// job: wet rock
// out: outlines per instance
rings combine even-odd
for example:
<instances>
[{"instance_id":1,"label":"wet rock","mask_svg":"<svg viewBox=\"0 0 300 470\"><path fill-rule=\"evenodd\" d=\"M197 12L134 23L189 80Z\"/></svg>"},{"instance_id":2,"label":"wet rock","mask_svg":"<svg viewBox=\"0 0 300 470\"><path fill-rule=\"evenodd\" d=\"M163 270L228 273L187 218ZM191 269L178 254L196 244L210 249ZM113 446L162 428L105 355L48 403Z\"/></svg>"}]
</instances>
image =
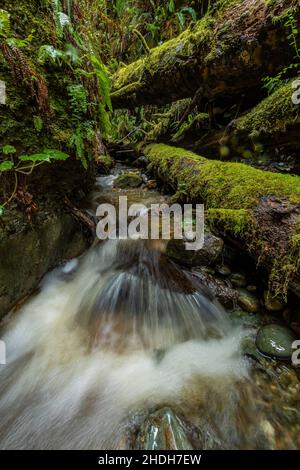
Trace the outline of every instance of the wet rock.
<instances>
[{"instance_id":1,"label":"wet rock","mask_svg":"<svg viewBox=\"0 0 300 470\"><path fill-rule=\"evenodd\" d=\"M263 364L266 360L262 354L261 354L256 346L254 337L248 336L243 339L243 340L241 344L241 349L243 354L250 357L255 360L261 364Z\"/></svg>"},{"instance_id":2,"label":"wet rock","mask_svg":"<svg viewBox=\"0 0 300 470\"><path fill-rule=\"evenodd\" d=\"M133 165L139 168L146 168L148 164L148 161L146 157L145 156L141 156L137 158L133 163Z\"/></svg>"},{"instance_id":3,"label":"wet rock","mask_svg":"<svg viewBox=\"0 0 300 470\"><path fill-rule=\"evenodd\" d=\"M207 266L214 265L220 258L222 254L224 246L224 242L221 238L216 236L209 230L205 228L204 243L202 248L194 251L185 249L185 244L184 240L177 240L173 239L168 242L167 249L167 254L172 260L181 264L189 267L202 266Z\"/></svg>"},{"instance_id":4,"label":"wet rock","mask_svg":"<svg viewBox=\"0 0 300 470\"><path fill-rule=\"evenodd\" d=\"M283 302L276 298L272 298L272 297L266 290L264 293L264 305L267 310L271 312L278 312L284 309L285 305Z\"/></svg>"},{"instance_id":5,"label":"wet rock","mask_svg":"<svg viewBox=\"0 0 300 470\"><path fill-rule=\"evenodd\" d=\"M201 273L213 276L215 273L215 271L213 267L208 266L204 266L200 268L199 269L199 270Z\"/></svg>"},{"instance_id":6,"label":"wet rock","mask_svg":"<svg viewBox=\"0 0 300 470\"><path fill-rule=\"evenodd\" d=\"M246 287L247 291L248 291L252 293L256 292L257 290L257 286L253 285L249 285Z\"/></svg>"},{"instance_id":7,"label":"wet rock","mask_svg":"<svg viewBox=\"0 0 300 470\"><path fill-rule=\"evenodd\" d=\"M208 287L209 291L219 300L221 304L227 307L232 307L236 303L237 299L237 294L236 290L229 287L226 284L223 280L217 278L213 275L207 272L208 267L203 267L200 269L195 270L191 273L205 286Z\"/></svg>"},{"instance_id":8,"label":"wet rock","mask_svg":"<svg viewBox=\"0 0 300 470\"><path fill-rule=\"evenodd\" d=\"M234 308L228 312L229 317L234 325L243 326L247 327L258 326L260 321L260 317L251 313L245 311L239 308Z\"/></svg>"},{"instance_id":9,"label":"wet rock","mask_svg":"<svg viewBox=\"0 0 300 470\"><path fill-rule=\"evenodd\" d=\"M157 181L152 179L153 180L148 180L146 184L147 189L152 190L152 189L156 189L157 187Z\"/></svg>"},{"instance_id":10,"label":"wet rock","mask_svg":"<svg viewBox=\"0 0 300 470\"><path fill-rule=\"evenodd\" d=\"M293 352L292 345L296 338L296 335L289 329L283 326L275 324L271 324L262 327L258 332L256 340L256 344L258 348L261 352L267 356L274 358L283 359L290 359Z\"/></svg>"},{"instance_id":11,"label":"wet rock","mask_svg":"<svg viewBox=\"0 0 300 470\"><path fill-rule=\"evenodd\" d=\"M188 439L182 422L174 413L170 408L163 408L155 412L148 416L148 417L142 425L137 437L135 446L135 450L191 450L193 449Z\"/></svg>"},{"instance_id":12,"label":"wet rock","mask_svg":"<svg viewBox=\"0 0 300 470\"><path fill-rule=\"evenodd\" d=\"M100 173L108 174L109 172L113 167L115 163L113 159L108 155L99 155L96 159L96 164L98 169Z\"/></svg>"},{"instance_id":13,"label":"wet rock","mask_svg":"<svg viewBox=\"0 0 300 470\"><path fill-rule=\"evenodd\" d=\"M246 277L242 274L238 273L234 273L230 275L230 280L233 286L238 287L246 287L247 283Z\"/></svg>"},{"instance_id":14,"label":"wet rock","mask_svg":"<svg viewBox=\"0 0 300 470\"><path fill-rule=\"evenodd\" d=\"M258 298L248 291L244 289L238 289L238 303L240 307L248 312L253 313L254 313L258 312L260 304Z\"/></svg>"},{"instance_id":15,"label":"wet rock","mask_svg":"<svg viewBox=\"0 0 300 470\"><path fill-rule=\"evenodd\" d=\"M45 273L63 260L67 260L80 255L89 245L88 239L77 222L69 214L57 213L49 208L42 211L40 206L40 211L36 217L34 222L30 224L25 222L18 226L17 219L13 236L7 231L0 231L0 318L6 314L20 299L31 292L37 285Z\"/></svg>"},{"instance_id":16,"label":"wet rock","mask_svg":"<svg viewBox=\"0 0 300 470\"><path fill-rule=\"evenodd\" d=\"M218 274L225 277L230 275L231 273L231 271L228 265L224 264L220 265L222 266L217 267L217 270L216 270Z\"/></svg>"},{"instance_id":17,"label":"wet rock","mask_svg":"<svg viewBox=\"0 0 300 470\"><path fill-rule=\"evenodd\" d=\"M114 181L114 185L116 188L125 189L131 189L138 188L143 183L143 179L142 178L139 174L132 172L127 172L122 174Z\"/></svg>"}]
</instances>

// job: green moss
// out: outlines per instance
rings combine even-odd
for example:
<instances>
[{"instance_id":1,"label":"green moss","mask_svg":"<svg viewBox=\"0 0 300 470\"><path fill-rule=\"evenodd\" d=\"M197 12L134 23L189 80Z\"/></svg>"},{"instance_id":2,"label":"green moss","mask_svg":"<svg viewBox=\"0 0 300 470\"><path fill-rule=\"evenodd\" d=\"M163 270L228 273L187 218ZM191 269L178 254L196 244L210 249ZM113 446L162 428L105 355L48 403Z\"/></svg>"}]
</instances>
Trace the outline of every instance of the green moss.
<instances>
[{"instance_id":1,"label":"green moss","mask_svg":"<svg viewBox=\"0 0 300 470\"><path fill-rule=\"evenodd\" d=\"M97 157L96 162L99 169L105 173L109 173L109 172L113 167L115 163L115 162L112 157L111 157L108 155L101 155Z\"/></svg>"},{"instance_id":2,"label":"green moss","mask_svg":"<svg viewBox=\"0 0 300 470\"><path fill-rule=\"evenodd\" d=\"M300 107L292 103L292 96L295 90L292 87L292 81L287 84L283 85L272 94L260 103L243 117L239 118L236 122L236 128L240 131L247 132L252 137L257 137L262 134L270 134L280 132L285 132L288 127L297 123L300 123Z\"/></svg>"},{"instance_id":3,"label":"green moss","mask_svg":"<svg viewBox=\"0 0 300 470\"><path fill-rule=\"evenodd\" d=\"M119 97L130 90L131 93L136 92L145 85L145 81L156 74L167 69L169 64L173 65L183 58L188 58L198 53L200 49L206 50L207 54L206 61L208 62L216 49L217 43L217 36L214 30L214 26L216 19L222 15L224 11L242 2L242 0L223 0L216 3L200 21L198 21L192 29L187 29L177 37L166 42L161 45L150 50L147 56L126 66L121 68L113 77L114 91L114 97ZM135 85L131 88L126 88L130 84Z\"/></svg>"},{"instance_id":4,"label":"green moss","mask_svg":"<svg viewBox=\"0 0 300 470\"><path fill-rule=\"evenodd\" d=\"M8 38L2 38L7 47L0 49L0 58L1 80L5 80L7 93L7 104L0 107L0 146L10 144L17 148L16 158L23 153L28 154L37 152L42 148L53 148L60 149L81 160L83 164L97 156L95 136L101 136L100 128L107 113L100 113L99 108L104 100L100 84L101 80L97 80L93 60L99 56L98 32L95 22L95 12L99 7L97 0L81 0L77 8L72 4L72 28L65 34L58 30L53 0L19 0L15 2L3 0L0 7L10 12L11 31L8 36L18 43L8 54L7 50ZM49 46L63 52L71 43L80 58L80 66L75 67L70 57L66 55L66 60L42 62L39 55L41 46ZM85 106L81 107L75 96L76 85L84 90L80 98L86 100ZM93 53L92 59L80 48L85 42ZM66 11L66 2L58 2L62 8ZM30 37L25 46L19 41ZM109 98L109 89L106 94ZM85 76L83 81L81 74Z\"/></svg>"},{"instance_id":5,"label":"green moss","mask_svg":"<svg viewBox=\"0 0 300 470\"><path fill-rule=\"evenodd\" d=\"M210 224L222 226L223 230L232 234L237 237L250 237L253 233L254 224L255 224L251 211L243 209L238 210L226 209L208 209L206 216L207 219Z\"/></svg>"},{"instance_id":6,"label":"green moss","mask_svg":"<svg viewBox=\"0 0 300 470\"><path fill-rule=\"evenodd\" d=\"M251 209L257 205L263 196L274 196L288 198L291 203L300 203L300 177L287 175L277 174L256 169L241 163L231 163L209 160L183 149L172 147L162 144L154 144L146 147L145 152L149 159L151 168L155 170L176 189L178 185L185 183L190 200L205 201L210 208L239 209Z\"/></svg>"},{"instance_id":7,"label":"green moss","mask_svg":"<svg viewBox=\"0 0 300 470\"><path fill-rule=\"evenodd\" d=\"M255 212L259 209L262 198L275 196L293 204L300 204L300 177L273 173L256 169L241 163L231 163L208 160L191 152L162 144L155 144L145 147L144 152L149 161L149 169L153 171L174 190L177 199L183 202L205 203L208 221L230 235L241 241L247 250L256 257L258 263L264 263L270 270L269 287L274 295L286 295L290 281L299 270L300 266L300 224L290 227L291 231L284 234L285 239L280 239L269 240L269 229L273 226L260 227ZM282 237L282 230L277 233Z\"/></svg>"}]
</instances>

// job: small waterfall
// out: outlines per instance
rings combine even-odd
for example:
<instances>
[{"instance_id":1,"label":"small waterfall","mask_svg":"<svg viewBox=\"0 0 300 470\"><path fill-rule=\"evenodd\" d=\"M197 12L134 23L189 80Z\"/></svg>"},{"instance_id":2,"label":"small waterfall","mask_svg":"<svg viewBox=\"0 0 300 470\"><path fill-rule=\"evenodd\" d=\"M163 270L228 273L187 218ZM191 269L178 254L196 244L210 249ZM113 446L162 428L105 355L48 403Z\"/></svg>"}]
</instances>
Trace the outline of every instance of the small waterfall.
<instances>
[{"instance_id":1,"label":"small waterfall","mask_svg":"<svg viewBox=\"0 0 300 470\"><path fill-rule=\"evenodd\" d=\"M241 333L230 328L224 310L189 274L182 271L167 259L159 242L110 240L92 249L78 260L74 260L50 273L41 284L40 292L25 305L11 321L3 337L7 346L7 366L1 369L0 398L1 429L0 434L0 448L68 448L101 449L126 447L124 440L130 422L129 415L167 403L171 406L178 407L184 396L190 396L190 401L195 403L195 384L199 381L219 390L246 376L247 372L238 355Z\"/></svg>"},{"instance_id":2,"label":"small waterfall","mask_svg":"<svg viewBox=\"0 0 300 470\"><path fill-rule=\"evenodd\" d=\"M248 380L248 365L241 359L240 344L245 333L231 326L223 309L196 277L171 262L165 254L164 241L110 240L93 247L81 257L73 260L49 273L40 285L39 292L12 315L1 337L7 344L7 365L0 368L0 449L126 449L136 445L132 436L137 436L148 413L161 409L172 410L195 426L199 435L194 445L203 448L244 448L243 433L238 431L238 421L253 423L254 412L245 411L244 403L250 401L245 384ZM85 208L93 215L100 201L117 198L112 188L115 175L97 178L97 186ZM162 198L158 192L131 194L134 199L158 202Z\"/></svg>"},{"instance_id":3,"label":"small waterfall","mask_svg":"<svg viewBox=\"0 0 300 470\"><path fill-rule=\"evenodd\" d=\"M163 242L153 241L109 240L98 249L87 256L79 270L78 279L86 285L76 313L77 322L89 329L92 339L100 345L108 344L114 350L127 348L142 347L148 350L164 350L178 343L193 339L221 338L228 330L225 312L206 289L195 281L189 274L182 271L163 254ZM87 278L87 269L99 274L84 281L83 277Z\"/></svg>"}]
</instances>

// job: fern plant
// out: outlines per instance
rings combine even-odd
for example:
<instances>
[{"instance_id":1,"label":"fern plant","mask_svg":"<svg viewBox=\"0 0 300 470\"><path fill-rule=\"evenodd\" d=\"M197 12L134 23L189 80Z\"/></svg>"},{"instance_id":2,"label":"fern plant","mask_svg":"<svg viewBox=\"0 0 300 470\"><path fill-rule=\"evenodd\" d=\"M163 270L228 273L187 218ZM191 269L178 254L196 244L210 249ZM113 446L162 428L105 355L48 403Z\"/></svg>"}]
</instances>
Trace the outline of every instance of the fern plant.
<instances>
[{"instance_id":1,"label":"fern plant","mask_svg":"<svg viewBox=\"0 0 300 470\"><path fill-rule=\"evenodd\" d=\"M69 101L71 106L72 112L72 120L74 124L78 124L84 117L87 112L88 104L87 93L83 85L79 84L73 84L68 87Z\"/></svg>"},{"instance_id":2,"label":"fern plant","mask_svg":"<svg viewBox=\"0 0 300 470\"><path fill-rule=\"evenodd\" d=\"M263 86L267 89L269 94L273 93L277 89L285 83L286 83L289 78L289 74L297 75L300 70L300 49L297 41L299 32L296 19L291 11L287 11L285 15L283 16L284 26L287 31L289 43L290 47L294 50L294 57L295 61L290 64L282 69L277 75L273 77L269 76L263 78Z\"/></svg>"},{"instance_id":3,"label":"fern plant","mask_svg":"<svg viewBox=\"0 0 300 470\"><path fill-rule=\"evenodd\" d=\"M6 10L0 9L0 37L5 38L7 38L10 34L10 16L8 12Z\"/></svg>"},{"instance_id":4,"label":"fern plant","mask_svg":"<svg viewBox=\"0 0 300 470\"><path fill-rule=\"evenodd\" d=\"M75 131L72 135L70 139L69 144L71 147L75 148L76 156L81 162L84 168L87 169L88 165L87 164L87 160L85 154L85 147L84 140L82 132L80 125L79 124Z\"/></svg>"}]
</instances>

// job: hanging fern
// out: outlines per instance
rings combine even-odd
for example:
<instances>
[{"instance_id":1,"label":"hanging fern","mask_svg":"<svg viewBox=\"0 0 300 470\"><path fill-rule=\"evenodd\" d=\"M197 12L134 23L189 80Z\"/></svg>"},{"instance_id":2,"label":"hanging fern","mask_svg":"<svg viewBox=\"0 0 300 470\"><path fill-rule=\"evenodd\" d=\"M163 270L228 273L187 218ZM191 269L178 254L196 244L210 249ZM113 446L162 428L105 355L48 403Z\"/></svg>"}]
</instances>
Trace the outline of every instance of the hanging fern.
<instances>
[{"instance_id":1,"label":"hanging fern","mask_svg":"<svg viewBox=\"0 0 300 470\"><path fill-rule=\"evenodd\" d=\"M88 165L87 164L87 160L85 154L85 149L84 140L80 126L79 126L72 135L69 142L70 146L75 148L76 157L80 160L84 168L87 169Z\"/></svg>"},{"instance_id":2,"label":"hanging fern","mask_svg":"<svg viewBox=\"0 0 300 470\"><path fill-rule=\"evenodd\" d=\"M78 84L68 86L68 91L69 99L72 111L72 120L74 124L78 124L85 116L87 112L88 102L87 93L82 84Z\"/></svg>"},{"instance_id":3,"label":"hanging fern","mask_svg":"<svg viewBox=\"0 0 300 470\"><path fill-rule=\"evenodd\" d=\"M0 37L5 38L7 38L10 34L10 14L5 10L0 9Z\"/></svg>"},{"instance_id":4,"label":"hanging fern","mask_svg":"<svg viewBox=\"0 0 300 470\"><path fill-rule=\"evenodd\" d=\"M124 12L126 4L126 0L116 0L115 6L115 10L118 17L119 18L121 18Z\"/></svg>"},{"instance_id":5,"label":"hanging fern","mask_svg":"<svg viewBox=\"0 0 300 470\"><path fill-rule=\"evenodd\" d=\"M105 105L108 109L108 110L112 112L112 105L110 95L111 89L111 85L107 70L103 63L94 55L91 55L90 58L91 61L94 66L94 71L97 77L99 86L99 90L103 101L104 107Z\"/></svg>"}]
</instances>

